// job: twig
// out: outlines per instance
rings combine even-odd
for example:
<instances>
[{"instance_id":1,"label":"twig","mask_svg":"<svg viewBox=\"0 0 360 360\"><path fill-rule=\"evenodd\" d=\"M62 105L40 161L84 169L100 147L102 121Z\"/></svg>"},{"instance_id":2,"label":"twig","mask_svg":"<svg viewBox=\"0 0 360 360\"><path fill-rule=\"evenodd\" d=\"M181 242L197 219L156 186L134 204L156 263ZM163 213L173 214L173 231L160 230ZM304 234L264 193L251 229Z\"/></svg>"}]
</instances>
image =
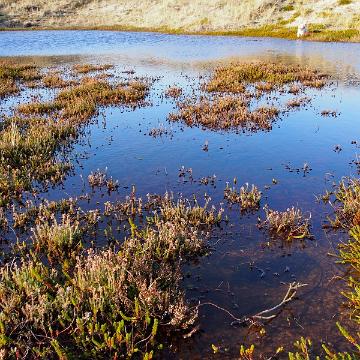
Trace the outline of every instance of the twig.
<instances>
[{"instance_id":1,"label":"twig","mask_svg":"<svg viewBox=\"0 0 360 360\"><path fill-rule=\"evenodd\" d=\"M272 318L276 317L276 315L264 316L262 315L271 313L275 311L289 302L296 296L297 290L301 287L308 285L306 284L302 284L293 282L289 284L289 286L288 290L283 299L280 303L273 307L269 309L264 310L252 316L252 318L266 320L272 319Z\"/></svg>"},{"instance_id":2,"label":"twig","mask_svg":"<svg viewBox=\"0 0 360 360\"><path fill-rule=\"evenodd\" d=\"M280 303L269 309L266 309L254 315L250 316L244 316L239 318L234 315L228 310L220 306L210 302L201 303L196 306L198 308L201 306L207 305L212 306L226 313L233 319L232 325L235 324L252 323L256 320L270 320L276 317L278 314L270 314L272 313L280 308L292 300L293 300L296 295L298 289L302 287L307 286L307 284L303 284L294 282L289 284L289 287L285 295Z\"/></svg>"}]
</instances>

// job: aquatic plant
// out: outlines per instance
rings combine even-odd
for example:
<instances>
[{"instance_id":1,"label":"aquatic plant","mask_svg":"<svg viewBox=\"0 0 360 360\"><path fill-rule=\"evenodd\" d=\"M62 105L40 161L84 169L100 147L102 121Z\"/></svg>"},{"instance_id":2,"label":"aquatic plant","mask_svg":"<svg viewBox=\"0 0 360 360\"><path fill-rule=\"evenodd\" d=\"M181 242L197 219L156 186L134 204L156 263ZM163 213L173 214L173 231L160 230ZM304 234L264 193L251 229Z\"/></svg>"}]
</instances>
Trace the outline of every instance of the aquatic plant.
<instances>
[{"instance_id":1,"label":"aquatic plant","mask_svg":"<svg viewBox=\"0 0 360 360\"><path fill-rule=\"evenodd\" d=\"M45 87L50 88L62 88L70 85L73 84L73 81L65 81L58 73L54 72L53 73L49 73L45 75L42 79L42 81Z\"/></svg>"},{"instance_id":2,"label":"aquatic plant","mask_svg":"<svg viewBox=\"0 0 360 360\"><path fill-rule=\"evenodd\" d=\"M41 77L38 67L32 64L19 64L9 61L0 61L0 80L7 79L11 79L15 81L26 81L39 80Z\"/></svg>"},{"instance_id":3,"label":"aquatic plant","mask_svg":"<svg viewBox=\"0 0 360 360\"><path fill-rule=\"evenodd\" d=\"M91 78L83 78L80 84L60 92L53 101L43 103L37 102L20 105L17 110L23 114L53 114L57 111L62 118L74 119L78 122L89 120L96 112L98 107L103 105L115 105L119 104L123 105L134 106L138 105L143 102L147 94L149 87L147 83L139 81L132 81L115 85L110 85L107 81Z\"/></svg>"},{"instance_id":4,"label":"aquatic plant","mask_svg":"<svg viewBox=\"0 0 360 360\"><path fill-rule=\"evenodd\" d=\"M259 226L261 228L265 227L269 233L272 238L279 238L286 241L291 241L295 239L300 239L311 238L312 236L310 232L310 220L311 214L309 217L305 217L300 209L293 207L287 209L287 210L282 212L270 209L268 207L264 207L266 218Z\"/></svg>"},{"instance_id":5,"label":"aquatic plant","mask_svg":"<svg viewBox=\"0 0 360 360\"><path fill-rule=\"evenodd\" d=\"M224 191L224 198L229 202L233 204L238 203L242 211L251 210L256 210L260 208L261 193L255 185L251 185L251 188L248 183L240 187L239 193L235 187L230 187L228 183Z\"/></svg>"},{"instance_id":6,"label":"aquatic plant","mask_svg":"<svg viewBox=\"0 0 360 360\"><path fill-rule=\"evenodd\" d=\"M311 99L307 97L300 97L302 98L297 98L289 100L286 104L287 107L290 108L296 108L300 107L305 104L311 101Z\"/></svg>"},{"instance_id":7,"label":"aquatic plant","mask_svg":"<svg viewBox=\"0 0 360 360\"><path fill-rule=\"evenodd\" d=\"M12 198L20 198L24 191L30 191L34 189L35 184L45 186L61 182L71 168L71 164L67 158L66 151L81 133L83 126L97 113L99 106L120 105L133 107L143 104L150 85L147 80L133 80L116 84L110 84L106 81L90 78L83 78L79 84L72 81L67 82L68 87L60 91L53 100L44 102L38 101L18 106L17 110L18 116L5 118L0 127L0 206L10 202ZM5 76L21 77L28 78L29 74L25 75L21 72L29 69L29 68L9 68L3 69ZM107 184L109 191L116 190L117 184L109 178ZM54 86L52 77L49 81L49 85ZM54 82L60 85L57 78ZM29 67L33 70L37 68Z\"/></svg>"},{"instance_id":8,"label":"aquatic plant","mask_svg":"<svg viewBox=\"0 0 360 360\"><path fill-rule=\"evenodd\" d=\"M118 182L118 181L113 179L112 177L108 177L106 173L99 170L96 171L91 173L88 177L88 181L91 187L93 188L97 188L106 187L109 192L114 191L119 187Z\"/></svg>"},{"instance_id":9,"label":"aquatic plant","mask_svg":"<svg viewBox=\"0 0 360 360\"><path fill-rule=\"evenodd\" d=\"M175 98L173 99L179 98L182 94L183 91L182 88L175 86L173 86L166 89L165 93L165 97L170 98Z\"/></svg>"},{"instance_id":10,"label":"aquatic plant","mask_svg":"<svg viewBox=\"0 0 360 360\"><path fill-rule=\"evenodd\" d=\"M333 208L335 217L333 218L328 218L332 227L337 228L351 229L353 226L360 225L360 180L356 178L348 178L343 180L335 187L334 191L328 194L328 200L332 207ZM330 198L333 194L334 199Z\"/></svg>"},{"instance_id":11,"label":"aquatic plant","mask_svg":"<svg viewBox=\"0 0 360 360\"><path fill-rule=\"evenodd\" d=\"M155 138L160 137L166 135L172 135L172 130L165 127L166 126L160 125L158 126L160 127L156 127L151 129L150 128L149 135Z\"/></svg>"},{"instance_id":12,"label":"aquatic plant","mask_svg":"<svg viewBox=\"0 0 360 360\"><path fill-rule=\"evenodd\" d=\"M0 61L0 99L12 95L14 95L20 92L20 87L18 86L24 83L28 84L33 81L41 78L39 70L35 65L23 64L19 64L8 61Z\"/></svg>"},{"instance_id":13,"label":"aquatic plant","mask_svg":"<svg viewBox=\"0 0 360 360\"><path fill-rule=\"evenodd\" d=\"M65 358L81 354L84 358L131 356L138 354L146 358L162 347L161 343L163 335L191 328L197 317L197 309L189 306L180 287L182 277L181 266L186 259L191 259L203 253L206 246L206 240L213 225L221 220L221 213L215 215L214 207L209 210L196 204L192 206L185 198L175 202L168 194L160 199L158 211L139 229L130 219L131 235L123 241L117 250L112 248L80 252L81 234L80 226L65 216L60 224L54 219L48 223L39 224L34 230L32 250L20 262L12 261L0 267L0 337L3 356L55 357ZM44 251L52 259L72 260L72 266L49 268L36 253Z\"/></svg>"},{"instance_id":14,"label":"aquatic plant","mask_svg":"<svg viewBox=\"0 0 360 360\"><path fill-rule=\"evenodd\" d=\"M1 99L7 96L17 94L20 90L15 81L11 79L0 79L0 99Z\"/></svg>"},{"instance_id":15,"label":"aquatic plant","mask_svg":"<svg viewBox=\"0 0 360 360\"><path fill-rule=\"evenodd\" d=\"M279 63L257 62L252 63L236 63L216 68L209 81L204 84L204 89L209 92L243 93L248 84L255 83L257 88L264 88L264 83L268 83L267 87L270 89L281 86L285 84L289 84L294 85L294 83L310 87L324 87L326 75L318 72L309 68L293 65L287 65Z\"/></svg>"},{"instance_id":16,"label":"aquatic plant","mask_svg":"<svg viewBox=\"0 0 360 360\"><path fill-rule=\"evenodd\" d=\"M322 110L321 113L322 116L327 117L331 116L333 117L337 117L338 113L336 110L330 110L326 109L328 110Z\"/></svg>"},{"instance_id":17,"label":"aquatic plant","mask_svg":"<svg viewBox=\"0 0 360 360\"><path fill-rule=\"evenodd\" d=\"M91 72L95 72L107 70L114 68L114 65L110 64L102 64L98 65L90 64L75 64L77 65L73 66L73 71L78 74L87 74Z\"/></svg>"},{"instance_id":18,"label":"aquatic plant","mask_svg":"<svg viewBox=\"0 0 360 360\"><path fill-rule=\"evenodd\" d=\"M79 227L79 222L73 219L68 215L63 215L61 222L59 222L53 217L50 221L46 220L38 223L33 230L33 236L32 236L34 251L46 254L46 256L51 263L63 263L64 261L68 262L78 254L82 248L82 244L81 243L83 230Z\"/></svg>"},{"instance_id":19,"label":"aquatic plant","mask_svg":"<svg viewBox=\"0 0 360 360\"><path fill-rule=\"evenodd\" d=\"M50 119L46 120L38 118L23 119L14 117L6 119L0 132L0 199L0 206L9 201L14 197L21 196L23 191L29 191L32 189L33 181L57 183L62 180L65 174L71 167L69 163L64 159L56 158L55 154L64 145L63 141L77 135L73 125L67 122L57 122Z\"/></svg>"},{"instance_id":20,"label":"aquatic plant","mask_svg":"<svg viewBox=\"0 0 360 360\"><path fill-rule=\"evenodd\" d=\"M220 96L210 99L204 97L197 102L194 102L190 99L178 104L179 112L170 114L169 121L182 121L190 126L201 126L212 129L219 130L235 130L239 129L245 131L269 130L279 114L279 110L273 107L261 107L252 111L249 110L247 102L243 99L233 96Z\"/></svg>"}]
</instances>

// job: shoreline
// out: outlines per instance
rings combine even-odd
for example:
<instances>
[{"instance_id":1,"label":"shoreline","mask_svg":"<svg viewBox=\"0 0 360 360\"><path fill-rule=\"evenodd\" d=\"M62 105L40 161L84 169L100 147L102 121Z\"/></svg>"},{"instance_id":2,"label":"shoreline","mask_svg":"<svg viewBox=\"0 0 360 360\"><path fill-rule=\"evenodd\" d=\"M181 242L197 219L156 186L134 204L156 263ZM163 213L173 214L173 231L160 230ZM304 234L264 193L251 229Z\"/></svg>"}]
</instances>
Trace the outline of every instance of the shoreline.
<instances>
[{"instance_id":1,"label":"shoreline","mask_svg":"<svg viewBox=\"0 0 360 360\"><path fill-rule=\"evenodd\" d=\"M107 31L155 33L171 35L226 36L276 38L290 40L297 40L296 31L296 27L284 27L273 25L269 25L257 28L250 28L235 30L209 30L189 31L182 29L173 29L164 27L160 28L149 28L125 26L93 26L89 27L83 26L73 26L61 27L55 26L33 27L0 27L0 32L11 31L87 31ZM335 30L325 30L310 24L309 29L310 34L300 39L304 41L333 42L360 43L360 30L353 29Z\"/></svg>"}]
</instances>

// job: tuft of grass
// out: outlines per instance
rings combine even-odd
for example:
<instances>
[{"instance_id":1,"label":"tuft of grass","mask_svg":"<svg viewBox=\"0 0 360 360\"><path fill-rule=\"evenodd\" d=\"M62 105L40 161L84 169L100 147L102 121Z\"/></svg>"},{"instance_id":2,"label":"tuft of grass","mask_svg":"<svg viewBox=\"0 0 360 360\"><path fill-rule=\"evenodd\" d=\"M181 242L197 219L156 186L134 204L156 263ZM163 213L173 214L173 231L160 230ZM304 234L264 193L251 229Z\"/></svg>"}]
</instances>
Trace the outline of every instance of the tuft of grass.
<instances>
[{"instance_id":1,"label":"tuft of grass","mask_svg":"<svg viewBox=\"0 0 360 360\"><path fill-rule=\"evenodd\" d=\"M114 65L108 64L95 65L91 64L78 64L74 66L73 69L76 74L87 74L91 72L96 72L108 70L114 68Z\"/></svg>"},{"instance_id":2,"label":"tuft of grass","mask_svg":"<svg viewBox=\"0 0 360 360\"><path fill-rule=\"evenodd\" d=\"M69 163L64 159L56 158L55 154L63 147L63 141L77 135L73 126L67 122L58 122L51 120L47 120L36 118L32 118L25 120L18 118L8 118L0 133L0 204L1 206L10 201L14 197L20 197L24 191L31 191L33 187L33 181L57 183L62 180L65 174L70 168Z\"/></svg>"},{"instance_id":3,"label":"tuft of grass","mask_svg":"<svg viewBox=\"0 0 360 360\"><path fill-rule=\"evenodd\" d=\"M252 111L248 110L248 105L246 101L240 98L232 96L218 96L211 100L204 97L198 102L192 103L190 99L178 104L179 112L175 113L169 115L169 120L174 121L182 121L189 126L200 126L216 130L239 130L248 131L269 130L279 114L279 110L273 107L261 107Z\"/></svg>"},{"instance_id":4,"label":"tuft of grass","mask_svg":"<svg viewBox=\"0 0 360 360\"><path fill-rule=\"evenodd\" d=\"M270 209L268 207L264 207L266 218L258 227L265 227L268 231L271 237L275 239L278 238L287 241L291 241L295 239L300 239L311 238L312 236L310 232L310 220L311 214L308 218L304 216L300 209L294 208L296 207L288 208L286 211L282 212Z\"/></svg>"},{"instance_id":5,"label":"tuft of grass","mask_svg":"<svg viewBox=\"0 0 360 360\"><path fill-rule=\"evenodd\" d=\"M43 221L37 224L33 231L33 241L34 251L45 254L50 263L68 263L71 259L73 260L82 248L82 232L78 221L73 221L69 215L64 215L60 223L54 217L49 221Z\"/></svg>"},{"instance_id":6,"label":"tuft of grass","mask_svg":"<svg viewBox=\"0 0 360 360\"><path fill-rule=\"evenodd\" d=\"M239 204L242 211L255 210L259 209L261 197L261 193L255 185L251 185L251 188L248 183L240 187L239 193L234 187L230 188L228 182L224 192L224 198L229 202L233 204Z\"/></svg>"},{"instance_id":7,"label":"tuft of grass","mask_svg":"<svg viewBox=\"0 0 360 360\"><path fill-rule=\"evenodd\" d=\"M66 81L57 73L50 73L46 75L45 75L42 80L45 87L50 88L62 88L70 85L73 83L70 81Z\"/></svg>"},{"instance_id":8,"label":"tuft of grass","mask_svg":"<svg viewBox=\"0 0 360 360\"><path fill-rule=\"evenodd\" d=\"M286 105L289 108L298 108L311 101L311 99L307 97L300 97L302 98L297 98L289 100Z\"/></svg>"},{"instance_id":9,"label":"tuft of grass","mask_svg":"<svg viewBox=\"0 0 360 360\"><path fill-rule=\"evenodd\" d=\"M15 81L11 79L0 79L0 99L4 98L10 95L13 95L19 93L20 90Z\"/></svg>"},{"instance_id":10,"label":"tuft of grass","mask_svg":"<svg viewBox=\"0 0 360 360\"><path fill-rule=\"evenodd\" d=\"M5 79L19 80L28 81L37 80L41 79L41 75L38 68L34 65L28 64L23 64L25 65L10 62L8 61L0 61L0 80Z\"/></svg>"},{"instance_id":11,"label":"tuft of grass","mask_svg":"<svg viewBox=\"0 0 360 360\"><path fill-rule=\"evenodd\" d=\"M114 180L113 179L112 177L108 177L106 173L99 170L96 171L91 173L88 177L88 181L90 185L93 189L96 188L106 187L109 193L110 192L115 191L117 190L119 186L118 181Z\"/></svg>"},{"instance_id":12,"label":"tuft of grass","mask_svg":"<svg viewBox=\"0 0 360 360\"><path fill-rule=\"evenodd\" d=\"M169 98L173 98L175 99L179 98L182 94L182 88L175 86L173 86L166 89L165 93L165 97Z\"/></svg>"},{"instance_id":13,"label":"tuft of grass","mask_svg":"<svg viewBox=\"0 0 360 360\"><path fill-rule=\"evenodd\" d=\"M325 85L325 81L326 75L318 72L309 68L294 65L290 65L260 62L256 63L236 63L217 68L209 81L204 87L207 92L220 92L243 93L246 87L249 83L255 83L257 87L273 89L273 87L296 82L309 87L321 87ZM269 84L264 86L264 82Z\"/></svg>"},{"instance_id":14,"label":"tuft of grass","mask_svg":"<svg viewBox=\"0 0 360 360\"><path fill-rule=\"evenodd\" d=\"M28 65L30 64L22 65L7 61L0 61L0 99L12 95L16 94L20 92L19 84L24 83L30 83L41 78L38 68L34 65Z\"/></svg>"}]
</instances>

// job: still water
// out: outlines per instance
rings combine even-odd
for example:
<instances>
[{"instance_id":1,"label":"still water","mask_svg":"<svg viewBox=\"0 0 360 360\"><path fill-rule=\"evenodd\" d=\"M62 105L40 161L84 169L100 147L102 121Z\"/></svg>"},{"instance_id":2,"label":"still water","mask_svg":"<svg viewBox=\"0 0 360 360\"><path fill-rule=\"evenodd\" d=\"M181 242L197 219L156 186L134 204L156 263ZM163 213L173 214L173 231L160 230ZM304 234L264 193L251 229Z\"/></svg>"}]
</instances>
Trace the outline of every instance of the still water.
<instances>
[{"instance_id":1,"label":"still water","mask_svg":"<svg viewBox=\"0 0 360 360\"><path fill-rule=\"evenodd\" d=\"M84 139L72 149L81 158L72 175L68 177L62 187L50 191L47 197L55 199L78 195L91 171L107 169L108 174L119 181L121 191L109 198L124 198L135 184L138 196L169 191L186 196L208 194L217 207L224 202L223 191L227 182L256 184L263 191L262 206L268 204L271 209L283 210L294 205L311 214L314 240L287 245L279 244L267 245L268 236L256 227L258 217L264 218L263 211L249 215L241 215L237 207L230 208L223 204L230 221L211 242L215 244L211 255L188 267L184 287L189 301L212 302L229 310L238 317L253 314L279 303L287 287L285 283L297 280L308 285L299 291L299 298L290 304L272 321L265 325L266 334L261 336L247 328L230 326L231 320L224 312L204 306L200 311L200 331L190 339L174 341L175 354L165 354L166 358L236 358L241 344L255 343L258 349L271 355L281 344L287 347L300 336L308 336L332 343L334 349L347 350L336 328L335 320L347 321L340 314L342 299L337 295L343 284L338 279L343 270L335 264L336 244L347 237L343 234L325 233L322 227L331 208L315 200L321 194L344 176L357 175L358 170L354 162L357 158L360 129L360 46L356 44L321 43L260 38L189 36L101 31L31 31L25 32L0 32L0 57L10 57L48 67L67 67L79 62L110 63L116 65L115 72L133 69L136 76L148 75L157 79L151 89L148 106L131 111L114 107L102 110L97 123L88 126ZM206 75L218 64L237 60L260 60L308 65L331 74L333 84L322 90L307 90L306 95L312 98L310 105L299 111L291 111L282 116L271 131L251 134L205 130L167 122L167 115L175 110L176 102L163 96L168 86L180 86L188 93L199 87L199 77ZM0 103L1 111L9 112L14 102L28 99L32 92ZM159 127L167 128L168 134L160 137L149 136L149 130ZM192 169L193 180L179 178L179 168ZM200 185L199 178L216 175L215 185ZM107 195L94 195L90 208L109 199ZM337 110L338 117L322 117L321 110ZM220 347L222 353L214 355L210 344ZM287 94L276 104L282 106L291 96ZM301 170L306 162L311 170L305 173ZM208 142L208 151L203 151L203 145Z\"/></svg>"}]
</instances>

